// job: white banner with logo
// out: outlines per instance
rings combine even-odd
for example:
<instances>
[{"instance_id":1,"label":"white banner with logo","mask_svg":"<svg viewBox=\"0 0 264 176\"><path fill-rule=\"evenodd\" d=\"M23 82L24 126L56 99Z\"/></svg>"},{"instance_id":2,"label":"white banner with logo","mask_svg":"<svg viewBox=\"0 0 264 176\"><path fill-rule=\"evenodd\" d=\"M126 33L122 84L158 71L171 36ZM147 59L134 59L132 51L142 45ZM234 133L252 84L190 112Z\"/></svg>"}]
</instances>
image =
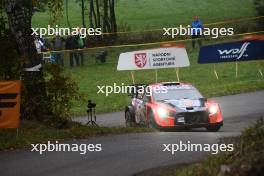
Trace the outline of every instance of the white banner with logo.
<instances>
[{"instance_id":1,"label":"white banner with logo","mask_svg":"<svg viewBox=\"0 0 264 176\"><path fill-rule=\"evenodd\" d=\"M190 64L188 56L185 48L177 47L171 47L167 48L161 48L146 50L130 52L120 54L118 63L117 70L121 71L124 70L137 70L152 69L173 68L186 67L190 66Z\"/></svg>"}]
</instances>

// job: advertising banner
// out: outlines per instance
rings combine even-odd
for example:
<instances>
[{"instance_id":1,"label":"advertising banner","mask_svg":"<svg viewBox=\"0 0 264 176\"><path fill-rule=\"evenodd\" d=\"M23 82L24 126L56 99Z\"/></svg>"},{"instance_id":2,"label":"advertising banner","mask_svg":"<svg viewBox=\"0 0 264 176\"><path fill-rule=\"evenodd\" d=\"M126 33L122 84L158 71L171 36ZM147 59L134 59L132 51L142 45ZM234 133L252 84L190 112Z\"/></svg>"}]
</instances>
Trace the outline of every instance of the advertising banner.
<instances>
[{"instance_id":1,"label":"advertising banner","mask_svg":"<svg viewBox=\"0 0 264 176\"><path fill-rule=\"evenodd\" d=\"M120 54L118 63L117 70L121 71L122 70L137 70L152 69L173 68L186 67L190 66L190 64L188 56L186 51L184 47L171 47L167 48L162 48L146 50L130 52Z\"/></svg>"},{"instance_id":2,"label":"advertising banner","mask_svg":"<svg viewBox=\"0 0 264 176\"><path fill-rule=\"evenodd\" d=\"M216 44L216 45L203 46L200 50L198 63L200 64L219 63L228 62L247 61L256 60L260 60L264 59L264 51L263 53L264 45L264 40L244 40L246 41L241 41L229 43Z\"/></svg>"},{"instance_id":3,"label":"advertising banner","mask_svg":"<svg viewBox=\"0 0 264 176\"><path fill-rule=\"evenodd\" d=\"M8 81L4 82L0 82L0 128L17 128L19 127L20 107L21 87L21 81Z\"/></svg>"}]
</instances>

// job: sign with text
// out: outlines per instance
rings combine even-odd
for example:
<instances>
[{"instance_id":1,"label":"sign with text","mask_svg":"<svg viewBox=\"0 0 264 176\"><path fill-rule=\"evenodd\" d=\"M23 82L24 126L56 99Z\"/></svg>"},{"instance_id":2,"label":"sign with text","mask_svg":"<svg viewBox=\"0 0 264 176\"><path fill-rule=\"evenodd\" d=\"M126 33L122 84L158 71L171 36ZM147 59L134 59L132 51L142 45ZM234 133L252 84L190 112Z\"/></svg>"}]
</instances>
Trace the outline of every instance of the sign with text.
<instances>
[{"instance_id":1,"label":"sign with text","mask_svg":"<svg viewBox=\"0 0 264 176\"><path fill-rule=\"evenodd\" d=\"M184 47L171 47L167 48L162 48L146 50L130 52L120 54L118 63L117 70L121 71L122 70L138 70L151 69L172 68L186 67L190 66L190 64L188 56L186 51Z\"/></svg>"},{"instance_id":2,"label":"sign with text","mask_svg":"<svg viewBox=\"0 0 264 176\"><path fill-rule=\"evenodd\" d=\"M21 86L21 82L19 81L8 81L4 82L0 82L0 128L18 128L19 126L20 110L20 106Z\"/></svg>"},{"instance_id":3,"label":"sign with text","mask_svg":"<svg viewBox=\"0 0 264 176\"><path fill-rule=\"evenodd\" d=\"M242 41L227 43L217 44L215 45L203 46L200 50L198 63L202 64L213 63L232 62L241 61L260 60L264 59L264 51L263 53L264 45L264 40L244 40L246 41Z\"/></svg>"}]
</instances>

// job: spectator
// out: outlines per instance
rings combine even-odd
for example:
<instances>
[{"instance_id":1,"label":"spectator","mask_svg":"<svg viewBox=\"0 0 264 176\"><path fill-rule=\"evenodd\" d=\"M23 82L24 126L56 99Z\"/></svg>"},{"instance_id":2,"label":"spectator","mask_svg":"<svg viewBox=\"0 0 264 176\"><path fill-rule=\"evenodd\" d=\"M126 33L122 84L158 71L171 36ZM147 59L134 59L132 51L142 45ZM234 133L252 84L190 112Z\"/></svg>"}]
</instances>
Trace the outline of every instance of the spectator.
<instances>
[{"instance_id":1,"label":"spectator","mask_svg":"<svg viewBox=\"0 0 264 176\"><path fill-rule=\"evenodd\" d=\"M38 54L41 54L42 50L41 52L41 49L43 45L43 44L40 40L38 36L34 35L34 43Z\"/></svg>"},{"instance_id":2,"label":"spectator","mask_svg":"<svg viewBox=\"0 0 264 176\"><path fill-rule=\"evenodd\" d=\"M81 37L79 33L77 40L78 44L78 48L81 49L85 48L85 42L84 38ZM81 64L83 67L84 63L84 55L83 51L79 51L78 53L79 57L81 60Z\"/></svg>"},{"instance_id":3,"label":"spectator","mask_svg":"<svg viewBox=\"0 0 264 176\"><path fill-rule=\"evenodd\" d=\"M198 39L202 36L202 32L203 26L198 16L194 16L194 20L191 25L191 29L192 41L192 47L194 50L196 41L198 42L200 48L202 45L202 44L200 40Z\"/></svg>"},{"instance_id":4,"label":"spectator","mask_svg":"<svg viewBox=\"0 0 264 176\"><path fill-rule=\"evenodd\" d=\"M45 39L43 37L39 37L39 42L41 46L41 52L47 52L49 49L46 44L47 44Z\"/></svg>"},{"instance_id":5,"label":"spectator","mask_svg":"<svg viewBox=\"0 0 264 176\"><path fill-rule=\"evenodd\" d=\"M67 50L74 50L78 49L79 46L78 45L77 39L79 39L75 36L68 36L66 40L66 42L65 46ZM75 58L76 65L79 66L79 54L75 51L71 51L69 52L70 58L70 67L74 67L74 60Z\"/></svg>"},{"instance_id":6,"label":"spectator","mask_svg":"<svg viewBox=\"0 0 264 176\"><path fill-rule=\"evenodd\" d=\"M64 65L64 61L63 54L62 52L58 52L64 49L63 47L64 45L64 39L62 37L61 38L59 34L56 34L55 38L52 41L54 51L58 51L53 53L56 59L57 63L61 65L63 67Z\"/></svg>"}]
</instances>

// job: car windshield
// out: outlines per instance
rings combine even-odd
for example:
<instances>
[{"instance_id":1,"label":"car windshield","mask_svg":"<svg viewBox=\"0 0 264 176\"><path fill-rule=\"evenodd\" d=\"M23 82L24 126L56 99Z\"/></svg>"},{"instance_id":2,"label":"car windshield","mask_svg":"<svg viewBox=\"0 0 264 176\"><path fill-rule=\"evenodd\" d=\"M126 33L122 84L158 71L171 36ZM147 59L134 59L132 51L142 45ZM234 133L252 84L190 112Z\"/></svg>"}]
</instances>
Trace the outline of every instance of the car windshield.
<instances>
[{"instance_id":1,"label":"car windshield","mask_svg":"<svg viewBox=\"0 0 264 176\"><path fill-rule=\"evenodd\" d=\"M167 89L166 93L164 92L153 92L153 96L155 101L171 100L176 99L196 99L203 98L202 96L196 89L192 88L193 89Z\"/></svg>"}]
</instances>

